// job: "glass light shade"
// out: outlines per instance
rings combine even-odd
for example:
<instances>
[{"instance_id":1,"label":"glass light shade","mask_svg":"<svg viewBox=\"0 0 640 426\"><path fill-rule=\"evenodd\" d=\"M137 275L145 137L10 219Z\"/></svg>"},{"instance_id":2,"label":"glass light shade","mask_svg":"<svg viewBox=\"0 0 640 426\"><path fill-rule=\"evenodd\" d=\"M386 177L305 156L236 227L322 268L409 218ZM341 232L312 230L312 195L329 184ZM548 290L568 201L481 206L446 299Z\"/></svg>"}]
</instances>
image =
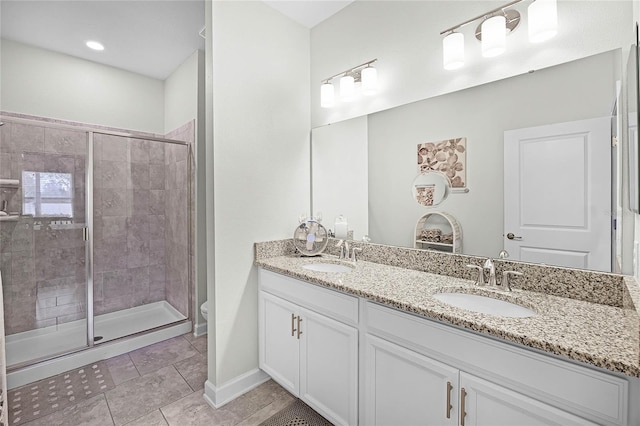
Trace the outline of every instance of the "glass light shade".
<instances>
[{"instance_id":1,"label":"glass light shade","mask_svg":"<svg viewBox=\"0 0 640 426\"><path fill-rule=\"evenodd\" d=\"M340 80L340 97L343 102L349 102L354 100L355 94L355 85L354 78L348 75L344 75Z\"/></svg>"},{"instance_id":2,"label":"glass light shade","mask_svg":"<svg viewBox=\"0 0 640 426\"><path fill-rule=\"evenodd\" d=\"M103 51L105 49L103 45L100 42L92 40L86 41L86 46L93 50L99 51Z\"/></svg>"},{"instance_id":3,"label":"glass light shade","mask_svg":"<svg viewBox=\"0 0 640 426\"><path fill-rule=\"evenodd\" d=\"M453 70L461 68L464 64L464 35L461 33L455 33L455 32L446 36L443 40L443 67L447 70Z\"/></svg>"},{"instance_id":4,"label":"glass light shade","mask_svg":"<svg viewBox=\"0 0 640 426\"><path fill-rule=\"evenodd\" d=\"M537 43L545 41L553 37L557 34L557 0L536 0L528 6L528 29L529 41L533 43Z\"/></svg>"},{"instance_id":5,"label":"glass light shade","mask_svg":"<svg viewBox=\"0 0 640 426\"><path fill-rule=\"evenodd\" d=\"M332 83L326 82L321 85L321 107L326 108L330 108L334 106L335 100L335 96L334 87Z\"/></svg>"},{"instance_id":6,"label":"glass light shade","mask_svg":"<svg viewBox=\"0 0 640 426\"><path fill-rule=\"evenodd\" d=\"M363 95L369 96L377 93L377 70L370 66L361 70L361 87Z\"/></svg>"},{"instance_id":7,"label":"glass light shade","mask_svg":"<svg viewBox=\"0 0 640 426\"><path fill-rule=\"evenodd\" d=\"M506 17L501 15L492 17L484 21L481 26L482 40L482 57L494 57L504 53L506 46Z\"/></svg>"}]
</instances>

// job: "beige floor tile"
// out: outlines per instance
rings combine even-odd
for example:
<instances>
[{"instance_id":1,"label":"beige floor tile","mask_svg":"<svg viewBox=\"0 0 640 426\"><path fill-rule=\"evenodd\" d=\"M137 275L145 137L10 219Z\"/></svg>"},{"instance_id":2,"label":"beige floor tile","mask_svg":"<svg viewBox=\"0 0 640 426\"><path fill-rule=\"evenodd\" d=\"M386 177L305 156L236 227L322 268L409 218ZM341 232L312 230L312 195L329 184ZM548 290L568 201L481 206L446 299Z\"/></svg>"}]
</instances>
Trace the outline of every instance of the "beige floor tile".
<instances>
[{"instance_id":1,"label":"beige floor tile","mask_svg":"<svg viewBox=\"0 0 640 426\"><path fill-rule=\"evenodd\" d=\"M167 340L130 352L129 354L135 366L141 375L154 371L177 362L194 356L199 353L184 337L179 336L174 338Z\"/></svg>"},{"instance_id":2,"label":"beige floor tile","mask_svg":"<svg viewBox=\"0 0 640 426\"><path fill-rule=\"evenodd\" d=\"M230 402L221 408L223 408L234 413L242 420L247 418L271 404L277 399L291 395L271 379L259 386Z\"/></svg>"},{"instance_id":3,"label":"beige floor tile","mask_svg":"<svg viewBox=\"0 0 640 426\"><path fill-rule=\"evenodd\" d=\"M85 400L77 404L51 414L28 423L23 426L113 426L113 422L104 395L102 394L89 399Z\"/></svg>"},{"instance_id":4,"label":"beige floor tile","mask_svg":"<svg viewBox=\"0 0 640 426\"><path fill-rule=\"evenodd\" d=\"M276 397L273 402L254 413L249 417L240 422L235 426L258 426L269 418L277 413L295 401L295 397L288 393L286 393Z\"/></svg>"},{"instance_id":5,"label":"beige floor tile","mask_svg":"<svg viewBox=\"0 0 640 426\"><path fill-rule=\"evenodd\" d=\"M162 414L159 409L152 412L138 419L126 424L126 426L166 426L168 425Z\"/></svg>"},{"instance_id":6,"label":"beige floor tile","mask_svg":"<svg viewBox=\"0 0 640 426\"><path fill-rule=\"evenodd\" d=\"M121 425L143 416L159 408L178 400L192 392L191 388L172 365L159 370L125 382L105 394L116 425Z\"/></svg>"},{"instance_id":7,"label":"beige floor tile","mask_svg":"<svg viewBox=\"0 0 640 426\"><path fill-rule=\"evenodd\" d=\"M105 363L110 373L113 380L116 385L120 384L126 381L140 376L131 359L128 353L105 360Z\"/></svg>"},{"instance_id":8,"label":"beige floor tile","mask_svg":"<svg viewBox=\"0 0 640 426\"><path fill-rule=\"evenodd\" d=\"M175 363L174 366L187 382L194 391L203 389L208 376L207 354L200 353L192 357Z\"/></svg>"},{"instance_id":9,"label":"beige floor tile","mask_svg":"<svg viewBox=\"0 0 640 426\"><path fill-rule=\"evenodd\" d=\"M184 335L184 336L191 344L197 350L202 353L207 353L207 339L208 335L206 334L202 336L196 337L191 333L189 333Z\"/></svg>"},{"instance_id":10,"label":"beige floor tile","mask_svg":"<svg viewBox=\"0 0 640 426\"><path fill-rule=\"evenodd\" d=\"M197 426L204 425L231 426L239 423L242 419L232 412L225 409L225 407L218 409L211 407L204 399L202 391L196 391L188 396L167 406L161 408L162 413L170 426Z\"/></svg>"}]
</instances>

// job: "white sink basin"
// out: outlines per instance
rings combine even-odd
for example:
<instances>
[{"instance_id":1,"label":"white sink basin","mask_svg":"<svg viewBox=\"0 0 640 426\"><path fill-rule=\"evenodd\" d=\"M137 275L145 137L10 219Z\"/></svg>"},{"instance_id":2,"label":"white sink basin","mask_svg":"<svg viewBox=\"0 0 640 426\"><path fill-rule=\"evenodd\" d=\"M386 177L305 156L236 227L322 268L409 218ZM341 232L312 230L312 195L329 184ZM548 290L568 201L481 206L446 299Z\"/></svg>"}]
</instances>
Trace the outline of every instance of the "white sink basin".
<instances>
[{"instance_id":1,"label":"white sink basin","mask_svg":"<svg viewBox=\"0 0 640 426\"><path fill-rule=\"evenodd\" d=\"M320 272L341 273L349 272L353 270L353 267L346 265L342 264L328 263L311 263L303 265L303 268L308 270Z\"/></svg>"},{"instance_id":2,"label":"white sink basin","mask_svg":"<svg viewBox=\"0 0 640 426\"><path fill-rule=\"evenodd\" d=\"M519 305L509 302L485 296L473 294L461 293L439 293L433 295L436 299L442 302L456 307L475 312L505 317L524 318L536 315L534 311Z\"/></svg>"}]
</instances>

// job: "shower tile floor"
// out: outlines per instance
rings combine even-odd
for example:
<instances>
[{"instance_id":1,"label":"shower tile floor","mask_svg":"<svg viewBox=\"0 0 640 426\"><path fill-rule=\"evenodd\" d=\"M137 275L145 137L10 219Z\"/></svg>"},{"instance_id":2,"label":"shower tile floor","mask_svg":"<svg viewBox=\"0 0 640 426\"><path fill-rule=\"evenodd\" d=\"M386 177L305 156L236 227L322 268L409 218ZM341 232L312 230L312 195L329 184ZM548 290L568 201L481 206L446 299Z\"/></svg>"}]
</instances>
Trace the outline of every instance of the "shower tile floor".
<instances>
[{"instance_id":1,"label":"shower tile floor","mask_svg":"<svg viewBox=\"0 0 640 426\"><path fill-rule=\"evenodd\" d=\"M204 384L207 378L207 345L206 336L195 338L191 333L171 339L11 390L8 394L9 406L9 426L79 426L126 425L137 426L258 425L293 401L294 397L271 380L220 408L215 409L208 405L203 398Z\"/></svg>"}]
</instances>

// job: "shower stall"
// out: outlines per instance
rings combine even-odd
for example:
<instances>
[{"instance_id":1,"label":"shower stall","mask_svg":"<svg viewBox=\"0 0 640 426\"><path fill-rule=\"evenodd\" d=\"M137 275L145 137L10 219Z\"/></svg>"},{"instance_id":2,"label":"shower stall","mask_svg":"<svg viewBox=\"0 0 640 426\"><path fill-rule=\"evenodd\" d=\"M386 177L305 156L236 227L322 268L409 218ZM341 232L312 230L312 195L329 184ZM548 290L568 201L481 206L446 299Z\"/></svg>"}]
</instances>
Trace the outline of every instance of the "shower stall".
<instances>
[{"instance_id":1,"label":"shower stall","mask_svg":"<svg viewBox=\"0 0 640 426\"><path fill-rule=\"evenodd\" d=\"M146 135L138 135L46 121L1 116L0 137L0 270L3 284L6 349L9 388L111 356L190 331L191 327L191 160L190 143Z\"/></svg>"}]
</instances>

